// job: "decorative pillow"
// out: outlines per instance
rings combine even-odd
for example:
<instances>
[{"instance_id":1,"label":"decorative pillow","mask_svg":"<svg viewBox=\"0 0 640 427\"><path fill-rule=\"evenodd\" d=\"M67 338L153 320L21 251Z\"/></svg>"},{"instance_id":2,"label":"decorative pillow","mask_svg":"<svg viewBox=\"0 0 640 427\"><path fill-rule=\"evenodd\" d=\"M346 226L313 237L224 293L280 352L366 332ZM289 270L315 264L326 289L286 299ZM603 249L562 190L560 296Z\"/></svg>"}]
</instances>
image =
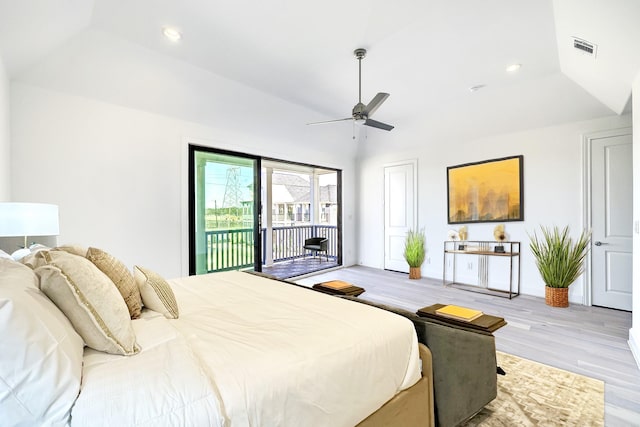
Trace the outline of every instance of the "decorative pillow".
<instances>
[{"instance_id":1,"label":"decorative pillow","mask_svg":"<svg viewBox=\"0 0 640 427\"><path fill-rule=\"evenodd\" d=\"M88 251L86 247L78 245L68 244L66 245L58 246L53 250L63 251L76 255L84 257L86 257L87 251Z\"/></svg>"},{"instance_id":2,"label":"decorative pillow","mask_svg":"<svg viewBox=\"0 0 640 427\"><path fill-rule=\"evenodd\" d=\"M32 243L28 248L32 254L33 253L43 250L47 250L51 249L51 248L42 244L37 243Z\"/></svg>"},{"instance_id":3,"label":"decorative pillow","mask_svg":"<svg viewBox=\"0 0 640 427\"><path fill-rule=\"evenodd\" d=\"M11 260L13 260L13 257L12 259L11 255L0 249L0 258Z\"/></svg>"},{"instance_id":4,"label":"decorative pillow","mask_svg":"<svg viewBox=\"0 0 640 427\"><path fill-rule=\"evenodd\" d=\"M33 252L21 258L19 262L33 269L46 264L46 261L42 254L48 250L38 250L40 251Z\"/></svg>"},{"instance_id":5,"label":"decorative pillow","mask_svg":"<svg viewBox=\"0 0 640 427\"><path fill-rule=\"evenodd\" d=\"M80 391L84 343L64 314L38 289L38 278L31 269L19 263L5 259L0 259L0 339L1 343L0 362L0 425L67 425L73 405Z\"/></svg>"},{"instance_id":6,"label":"decorative pillow","mask_svg":"<svg viewBox=\"0 0 640 427\"><path fill-rule=\"evenodd\" d=\"M127 306L132 319L136 319L140 316L142 303L141 299L140 292L132 274L123 263L111 255L104 251L96 248L90 247L86 253L86 257L104 273L108 276L117 287Z\"/></svg>"},{"instance_id":7,"label":"decorative pillow","mask_svg":"<svg viewBox=\"0 0 640 427\"><path fill-rule=\"evenodd\" d=\"M63 245L52 249L43 245L35 244L30 247L31 253L21 258L20 261L31 268L35 269L40 266L48 264L42 255L37 255L42 251L62 251L83 257L85 256L87 249L80 246L72 245Z\"/></svg>"},{"instance_id":8,"label":"decorative pillow","mask_svg":"<svg viewBox=\"0 0 640 427\"><path fill-rule=\"evenodd\" d=\"M177 302L172 289L165 279L156 273L148 269L134 265L134 276L140 292L144 306L152 310L163 314L166 318L175 319L179 318L179 312Z\"/></svg>"},{"instance_id":9,"label":"decorative pillow","mask_svg":"<svg viewBox=\"0 0 640 427\"><path fill-rule=\"evenodd\" d=\"M96 350L114 354L130 355L139 352L127 307L113 282L90 261L85 258L62 251L40 251L47 264L36 268L35 272L40 277L40 288L65 314L88 346Z\"/></svg>"}]
</instances>

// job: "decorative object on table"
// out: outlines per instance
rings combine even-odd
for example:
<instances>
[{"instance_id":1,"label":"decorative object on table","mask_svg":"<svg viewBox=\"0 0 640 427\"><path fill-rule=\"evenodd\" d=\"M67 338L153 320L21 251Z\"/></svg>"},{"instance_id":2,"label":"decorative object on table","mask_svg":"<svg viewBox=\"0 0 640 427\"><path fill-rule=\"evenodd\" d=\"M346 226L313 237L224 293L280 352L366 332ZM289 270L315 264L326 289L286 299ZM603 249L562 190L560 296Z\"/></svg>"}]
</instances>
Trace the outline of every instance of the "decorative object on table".
<instances>
[{"instance_id":1,"label":"decorative object on table","mask_svg":"<svg viewBox=\"0 0 640 427\"><path fill-rule=\"evenodd\" d=\"M545 301L547 305L558 307L569 307L568 294L569 286L584 272L584 260L588 252L591 232L584 229L575 243L569 235L569 226L564 227L561 231L557 226L550 228L541 226L542 238L535 233L530 238L530 248L535 258L537 266L545 284Z\"/></svg>"},{"instance_id":2,"label":"decorative object on table","mask_svg":"<svg viewBox=\"0 0 640 427\"><path fill-rule=\"evenodd\" d=\"M448 224L483 222L512 221L524 221L523 196L523 155L508 157L447 167L448 205Z\"/></svg>"},{"instance_id":3,"label":"decorative object on table","mask_svg":"<svg viewBox=\"0 0 640 427\"><path fill-rule=\"evenodd\" d=\"M421 266L425 259L426 252L425 243L426 240L423 228L417 232L411 229L407 233L405 243L403 256L409 265L410 269L409 276L410 279L421 279Z\"/></svg>"},{"instance_id":4,"label":"decorative object on table","mask_svg":"<svg viewBox=\"0 0 640 427\"><path fill-rule=\"evenodd\" d=\"M453 229L450 229L448 232L448 239L454 241L459 239L459 235L457 231Z\"/></svg>"},{"instance_id":5,"label":"decorative object on table","mask_svg":"<svg viewBox=\"0 0 640 427\"><path fill-rule=\"evenodd\" d=\"M494 227L493 235L496 241L499 242L503 242L505 241L507 237L505 232L505 228L504 224L499 224ZM496 245L493 250L497 253L503 253L505 252L504 245Z\"/></svg>"},{"instance_id":6,"label":"decorative object on table","mask_svg":"<svg viewBox=\"0 0 640 427\"><path fill-rule=\"evenodd\" d=\"M458 231L458 235L461 241L466 241L468 236L468 233L467 226L462 226Z\"/></svg>"},{"instance_id":7,"label":"decorative object on table","mask_svg":"<svg viewBox=\"0 0 640 427\"><path fill-rule=\"evenodd\" d=\"M11 255L16 261L31 253L27 240L29 236L55 236L59 234L59 218L57 205L38 203L24 203L9 202L5 203L0 203L0 236L5 237L24 237L24 246Z\"/></svg>"}]
</instances>

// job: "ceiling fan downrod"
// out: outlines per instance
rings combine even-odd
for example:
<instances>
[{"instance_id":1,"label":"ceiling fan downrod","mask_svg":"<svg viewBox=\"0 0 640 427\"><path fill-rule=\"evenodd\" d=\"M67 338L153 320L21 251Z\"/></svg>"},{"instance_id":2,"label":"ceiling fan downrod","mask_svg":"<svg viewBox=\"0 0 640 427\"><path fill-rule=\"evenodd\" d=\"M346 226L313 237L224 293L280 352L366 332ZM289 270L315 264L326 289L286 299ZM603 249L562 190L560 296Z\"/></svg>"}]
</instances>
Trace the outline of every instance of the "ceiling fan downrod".
<instances>
[{"instance_id":1,"label":"ceiling fan downrod","mask_svg":"<svg viewBox=\"0 0 640 427\"><path fill-rule=\"evenodd\" d=\"M364 57L365 59L366 53L366 49L362 48L359 48L353 51L355 56L358 60L359 68L359 74L358 78L359 84L359 95L358 102L360 105L361 101L361 62Z\"/></svg>"}]
</instances>

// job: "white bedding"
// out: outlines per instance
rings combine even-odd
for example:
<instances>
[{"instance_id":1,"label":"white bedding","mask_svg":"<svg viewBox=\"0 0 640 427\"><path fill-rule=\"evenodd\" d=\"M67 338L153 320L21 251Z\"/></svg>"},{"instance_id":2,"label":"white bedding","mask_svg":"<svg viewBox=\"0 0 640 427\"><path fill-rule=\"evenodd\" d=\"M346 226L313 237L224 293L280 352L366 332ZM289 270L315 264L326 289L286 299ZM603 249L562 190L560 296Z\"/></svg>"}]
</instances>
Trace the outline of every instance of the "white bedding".
<instances>
[{"instance_id":1,"label":"white bedding","mask_svg":"<svg viewBox=\"0 0 640 427\"><path fill-rule=\"evenodd\" d=\"M133 323L142 352L135 356L117 356L86 350L81 392L72 411L72 425L95 425L96 419L105 425L332 426L353 426L375 411L398 392L414 384L420 376L416 335L410 320L375 308L240 272L226 272L171 280L180 311L180 319L170 320L149 310Z\"/></svg>"}]
</instances>

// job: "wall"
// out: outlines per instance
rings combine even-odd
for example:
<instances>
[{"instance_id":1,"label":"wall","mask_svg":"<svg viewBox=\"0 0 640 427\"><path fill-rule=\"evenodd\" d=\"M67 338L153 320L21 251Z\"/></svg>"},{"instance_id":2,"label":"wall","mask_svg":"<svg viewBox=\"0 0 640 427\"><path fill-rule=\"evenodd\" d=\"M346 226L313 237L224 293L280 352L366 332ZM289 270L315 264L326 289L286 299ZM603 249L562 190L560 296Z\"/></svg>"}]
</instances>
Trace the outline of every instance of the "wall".
<instances>
[{"instance_id":1,"label":"wall","mask_svg":"<svg viewBox=\"0 0 640 427\"><path fill-rule=\"evenodd\" d=\"M446 166L516 155L524 154L524 197L525 221L504 223L510 240L523 242L521 293L544 297L544 286L528 248L528 235L540 225L569 225L575 236L583 226L582 165L582 135L589 132L631 126L630 116L604 118L483 138L461 143L450 142L442 143L423 142L420 146L395 152L364 154L360 160L361 190L358 210L362 213L359 225L359 263L382 269L384 260L383 173L384 164L413 158L418 159L418 209L419 227L424 227L427 235L427 259L422 269L423 275L441 280L443 267L443 241L447 239L447 231L452 228L457 230L460 226L448 226L447 221ZM493 240L494 223L468 225L469 240ZM570 287L570 301L583 303L583 281L580 279ZM478 267L474 262L471 273ZM406 134L406 140L413 137ZM395 135L402 140L402 135Z\"/></svg>"},{"instance_id":2,"label":"wall","mask_svg":"<svg viewBox=\"0 0 640 427\"><path fill-rule=\"evenodd\" d=\"M640 132L636 131L633 135L633 162L634 168L633 172L634 194L633 213L634 223L633 246L633 263L634 267L633 276L633 299L632 328L629 335L629 344L638 365L640 368L640 230L637 228L640 227ZM634 96L632 97L633 125L634 129L640 129L640 72L638 72L633 85L632 92Z\"/></svg>"},{"instance_id":3,"label":"wall","mask_svg":"<svg viewBox=\"0 0 640 427\"><path fill-rule=\"evenodd\" d=\"M3 62L2 57L0 57L0 201L11 201L10 186L10 133L9 129L10 117L10 104L9 100L10 94L10 89L9 78Z\"/></svg>"},{"instance_id":4,"label":"wall","mask_svg":"<svg viewBox=\"0 0 640 427\"><path fill-rule=\"evenodd\" d=\"M12 81L11 104L12 144L12 196L17 199L59 204L61 233L57 242L99 246L120 258L129 266L139 263L170 277L187 275L187 142L192 141L205 145L292 161L305 162L343 170L344 264L355 263L355 144L350 133L334 127L306 126L306 122L317 113L178 60L96 30L87 30L70 39L54 52L32 67L21 71Z\"/></svg>"},{"instance_id":5,"label":"wall","mask_svg":"<svg viewBox=\"0 0 640 427\"><path fill-rule=\"evenodd\" d=\"M170 278L187 274L186 156L188 140L221 148L301 161L312 161L320 165L343 169L345 221L344 247L346 264L353 263L354 227L353 223L354 191L354 169L351 160L316 150L315 145L295 147L295 154L288 154L285 147L251 132L236 133L156 114L21 84L12 84L13 194L21 199L58 204L60 208L60 235L57 242L97 246L113 253L131 267L135 264L147 266Z\"/></svg>"}]
</instances>

